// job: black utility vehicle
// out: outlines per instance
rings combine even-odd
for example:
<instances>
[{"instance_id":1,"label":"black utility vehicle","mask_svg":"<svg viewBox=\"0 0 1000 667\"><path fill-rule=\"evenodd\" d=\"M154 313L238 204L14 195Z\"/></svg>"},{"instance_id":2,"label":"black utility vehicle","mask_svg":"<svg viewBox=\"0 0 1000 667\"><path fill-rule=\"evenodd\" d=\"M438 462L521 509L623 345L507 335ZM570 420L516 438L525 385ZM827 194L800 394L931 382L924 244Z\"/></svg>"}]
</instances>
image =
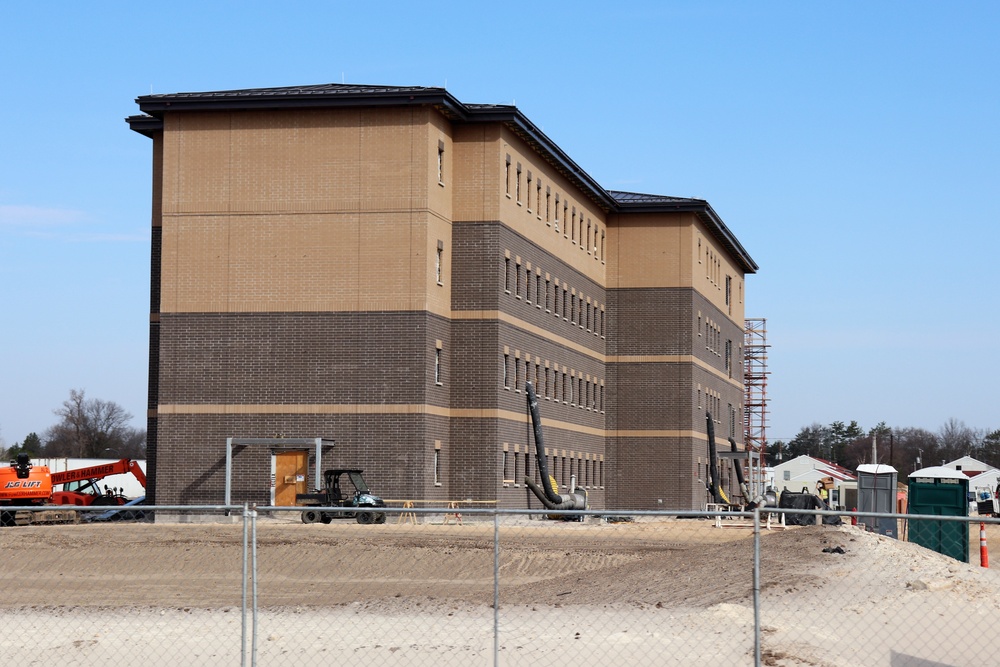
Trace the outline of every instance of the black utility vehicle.
<instances>
[{"instance_id":1,"label":"black utility vehicle","mask_svg":"<svg viewBox=\"0 0 1000 667\"><path fill-rule=\"evenodd\" d=\"M383 499L371 493L360 469L331 469L324 472L325 489L316 492L296 495L296 505L308 507L301 514L302 522L308 524L320 522L328 524L335 519L355 519L360 524L385 523L386 514L377 510L386 506ZM349 481L351 487L344 493L345 479Z\"/></svg>"}]
</instances>

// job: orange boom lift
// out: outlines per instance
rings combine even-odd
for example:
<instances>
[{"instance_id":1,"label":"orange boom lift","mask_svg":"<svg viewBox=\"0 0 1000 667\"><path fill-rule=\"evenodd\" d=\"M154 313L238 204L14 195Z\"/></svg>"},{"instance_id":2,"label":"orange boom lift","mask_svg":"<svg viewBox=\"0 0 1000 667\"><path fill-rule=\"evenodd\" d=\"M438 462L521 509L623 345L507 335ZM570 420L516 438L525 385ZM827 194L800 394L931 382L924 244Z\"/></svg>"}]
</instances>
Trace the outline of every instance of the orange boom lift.
<instances>
[{"instance_id":1,"label":"orange boom lift","mask_svg":"<svg viewBox=\"0 0 1000 667\"><path fill-rule=\"evenodd\" d=\"M129 459L57 473L51 473L49 467L32 465L27 454L22 453L7 467L0 467L0 526L24 525L42 523L78 523L81 519L79 513L69 509L58 509L34 511L3 509L7 507L54 505L88 506L95 505L122 506L130 501L120 491L106 487L102 492L98 482L109 475L130 473L146 488L146 476L137 462ZM54 487L68 485L59 491L54 491Z\"/></svg>"}]
</instances>

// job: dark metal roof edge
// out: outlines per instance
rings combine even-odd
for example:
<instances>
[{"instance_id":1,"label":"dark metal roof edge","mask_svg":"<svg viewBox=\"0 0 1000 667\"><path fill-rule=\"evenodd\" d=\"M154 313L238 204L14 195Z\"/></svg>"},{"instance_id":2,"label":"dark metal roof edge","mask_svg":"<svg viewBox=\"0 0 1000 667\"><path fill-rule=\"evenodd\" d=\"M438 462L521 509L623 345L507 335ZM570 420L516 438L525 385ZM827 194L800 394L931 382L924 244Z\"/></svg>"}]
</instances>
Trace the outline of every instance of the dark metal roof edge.
<instances>
[{"instance_id":1,"label":"dark metal roof edge","mask_svg":"<svg viewBox=\"0 0 1000 667\"><path fill-rule=\"evenodd\" d=\"M756 273L759 267L721 218L708 202L702 199L668 198L657 199L656 195L648 195L648 200L631 202L616 199L618 213L634 213L645 212L652 213L669 212L673 213L694 212L713 234L741 265L746 273ZM620 193L624 194L639 194L637 193Z\"/></svg>"},{"instance_id":2,"label":"dark metal roof edge","mask_svg":"<svg viewBox=\"0 0 1000 667\"><path fill-rule=\"evenodd\" d=\"M134 99L142 112L157 117L168 111L213 110L242 110L317 107L419 105L432 105L438 107L449 118L461 120L467 116L467 108L444 88L355 86L344 89L324 89L302 87L240 90L199 93L184 93L141 96Z\"/></svg>"},{"instance_id":3,"label":"dark metal roof edge","mask_svg":"<svg viewBox=\"0 0 1000 667\"><path fill-rule=\"evenodd\" d=\"M146 114L128 116L124 119L129 125L130 129L136 132L144 135L151 138L155 132L162 130L163 124L162 120Z\"/></svg>"},{"instance_id":4,"label":"dark metal roof edge","mask_svg":"<svg viewBox=\"0 0 1000 667\"><path fill-rule=\"evenodd\" d=\"M544 150L548 155L551 161L564 175L573 180L585 191L589 192L592 200L607 211L614 211L617 207L617 203L601 185L574 161L552 140L523 114L516 106L475 105L467 108L469 115L468 122L500 122L505 124L529 143Z\"/></svg>"},{"instance_id":5,"label":"dark metal roof edge","mask_svg":"<svg viewBox=\"0 0 1000 667\"><path fill-rule=\"evenodd\" d=\"M736 259L741 262L745 273L753 274L757 272L758 266L731 231L725 224L707 201L703 210L697 213L732 255Z\"/></svg>"}]
</instances>

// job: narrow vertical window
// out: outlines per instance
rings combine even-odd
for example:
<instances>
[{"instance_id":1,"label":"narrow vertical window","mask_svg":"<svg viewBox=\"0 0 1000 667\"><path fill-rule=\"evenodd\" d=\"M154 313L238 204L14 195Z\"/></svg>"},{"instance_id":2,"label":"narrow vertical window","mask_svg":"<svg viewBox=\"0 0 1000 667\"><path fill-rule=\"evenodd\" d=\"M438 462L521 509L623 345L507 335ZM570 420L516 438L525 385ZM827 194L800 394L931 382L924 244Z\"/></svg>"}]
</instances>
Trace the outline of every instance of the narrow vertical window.
<instances>
[{"instance_id":1,"label":"narrow vertical window","mask_svg":"<svg viewBox=\"0 0 1000 667\"><path fill-rule=\"evenodd\" d=\"M515 267L515 298L521 299L521 264L518 262Z\"/></svg>"},{"instance_id":2,"label":"narrow vertical window","mask_svg":"<svg viewBox=\"0 0 1000 667\"><path fill-rule=\"evenodd\" d=\"M563 288L562 311L562 316L564 321L568 320L567 313L567 309L569 298L569 294L568 289L565 285Z\"/></svg>"},{"instance_id":3,"label":"narrow vertical window","mask_svg":"<svg viewBox=\"0 0 1000 667\"><path fill-rule=\"evenodd\" d=\"M433 482L435 486L439 486L441 484L440 471L440 450L435 448L433 456Z\"/></svg>"},{"instance_id":4,"label":"narrow vertical window","mask_svg":"<svg viewBox=\"0 0 1000 667\"><path fill-rule=\"evenodd\" d=\"M529 170L527 173L526 182L527 186L526 195L526 205L528 213L532 212L531 199L533 179L532 172ZM537 199L536 204L537 206Z\"/></svg>"},{"instance_id":5,"label":"narrow vertical window","mask_svg":"<svg viewBox=\"0 0 1000 667\"><path fill-rule=\"evenodd\" d=\"M550 213L551 199L551 195L550 190L547 186L545 197L545 221L548 225L551 221Z\"/></svg>"},{"instance_id":6,"label":"narrow vertical window","mask_svg":"<svg viewBox=\"0 0 1000 667\"><path fill-rule=\"evenodd\" d=\"M592 223L590 217L587 220L587 232L585 244L587 248L588 253L592 252L590 247L591 231ZM596 247L593 249L596 250Z\"/></svg>"},{"instance_id":7,"label":"narrow vertical window","mask_svg":"<svg viewBox=\"0 0 1000 667\"><path fill-rule=\"evenodd\" d=\"M439 140L437 155L437 169L439 185L444 185L444 142Z\"/></svg>"},{"instance_id":8,"label":"narrow vertical window","mask_svg":"<svg viewBox=\"0 0 1000 667\"><path fill-rule=\"evenodd\" d=\"M522 168L520 163L517 163L516 170L515 193L515 200L520 206L521 202L521 190Z\"/></svg>"},{"instance_id":9,"label":"narrow vertical window","mask_svg":"<svg viewBox=\"0 0 1000 667\"><path fill-rule=\"evenodd\" d=\"M602 262L605 258L605 233L603 230L601 233L601 249L600 251Z\"/></svg>"},{"instance_id":10,"label":"narrow vertical window","mask_svg":"<svg viewBox=\"0 0 1000 667\"><path fill-rule=\"evenodd\" d=\"M540 177L537 181L535 205L538 210L539 208L537 215L538 219L541 219L541 207L542 185Z\"/></svg>"},{"instance_id":11,"label":"narrow vertical window","mask_svg":"<svg viewBox=\"0 0 1000 667\"><path fill-rule=\"evenodd\" d=\"M510 294L510 268L511 262L509 257L505 257L504 262L504 289L505 293Z\"/></svg>"},{"instance_id":12,"label":"narrow vertical window","mask_svg":"<svg viewBox=\"0 0 1000 667\"><path fill-rule=\"evenodd\" d=\"M537 309L542 307L542 281L541 274L537 272L535 281L536 291L536 296L535 301Z\"/></svg>"},{"instance_id":13,"label":"narrow vertical window","mask_svg":"<svg viewBox=\"0 0 1000 667\"><path fill-rule=\"evenodd\" d=\"M505 183L505 193L508 198L511 194L511 156L508 154L506 157L504 177Z\"/></svg>"},{"instance_id":14,"label":"narrow vertical window","mask_svg":"<svg viewBox=\"0 0 1000 667\"><path fill-rule=\"evenodd\" d=\"M545 311L550 313L550 279L546 276L545 285Z\"/></svg>"},{"instance_id":15,"label":"narrow vertical window","mask_svg":"<svg viewBox=\"0 0 1000 667\"><path fill-rule=\"evenodd\" d=\"M504 389L510 389L509 365L510 365L509 357L509 353L504 353L503 358L503 362L502 375L503 385Z\"/></svg>"},{"instance_id":16,"label":"narrow vertical window","mask_svg":"<svg viewBox=\"0 0 1000 667\"><path fill-rule=\"evenodd\" d=\"M574 241L576 240L576 210L574 206L572 211L571 226L570 230L571 234L571 240Z\"/></svg>"},{"instance_id":17,"label":"narrow vertical window","mask_svg":"<svg viewBox=\"0 0 1000 667\"><path fill-rule=\"evenodd\" d=\"M520 359L515 356L514 363L514 389L516 392L520 392L521 383L520 374Z\"/></svg>"},{"instance_id":18,"label":"narrow vertical window","mask_svg":"<svg viewBox=\"0 0 1000 667\"><path fill-rule=\"evenodd\" d=\"M525 279L526 287L525 292L525 296L527 303L531 303L532 290L531 287L531 279L532 273L530 267L526 269Z\"/></svg>"},{"instance_id":19,"label":"narrow vertical window","mask_svg":"<svg viewBox=\"0 0 1000 667\"><path fill-rule=\"evenodd\" d=\"M438 285L443 285L443 241L439 240L436 251L436 261L435 265L436 281Z\"/></svg>"},{"instance_id":20,"label":"narrow vertical window","mask_svg":"<svg viewBox=\"0 0 1000 667\"><path fill-rule=\"evenodd\" d=\"M576 296L575 291L571 296L570 318L571 324L576 324Z\"/></svg>"},{"instance_id":21,"label":"narrow vertical window","mask_svg":"<svg viewBox=\"0 0 1000 667\"><path fill-rule=\"evenodd\" d=\"M559 231L559 224L560 198L557 193L555 197L554 222L554 231L558 233Z\"/></svg>"},{"instance_id":22,"label":"narrow vertical window","mask_svg":"<svg viewBox=\"0 0 1000 667\"><path fill-rule=\"evenodd\" d=\"M440 347L435 350L434 381L436 385L442 385L442 378L441 357L442 351Z\"/></svg>"}]
</instances>

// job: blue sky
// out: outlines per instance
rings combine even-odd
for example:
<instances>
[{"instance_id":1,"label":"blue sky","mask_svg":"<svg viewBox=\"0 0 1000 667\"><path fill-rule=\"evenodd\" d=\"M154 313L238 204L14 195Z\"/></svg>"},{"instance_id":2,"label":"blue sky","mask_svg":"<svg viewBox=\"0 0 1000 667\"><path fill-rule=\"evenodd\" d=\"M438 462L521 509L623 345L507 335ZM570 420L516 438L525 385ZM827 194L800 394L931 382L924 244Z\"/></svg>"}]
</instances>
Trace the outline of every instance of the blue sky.
<instances>
[{"instance_id":1,"label":"blue sky","mask_svg":"<svg viewBox=\"0 0 1000 667\"><path fill-rule=\"evenodd\" d=\"M1000 326L994 276L1000 238L997 161L1000 156L1000 8L990 2L772 2L360 3L178 2L153 7L126 3L2 3L0 9L0 435L9 445L56 423L53 413L74 389L123 405L144 428L147 379L151 143L123 123L142 94L341 82L370 84L444 86L462 102L515 104L605 188L708 199L761 268L747 280L747 316L768 318L770 440L790 439L804 426L837 420L938 429L951 418L978 429L1000 429L994 380L1000 373L993 344Z\"/></svg>"}]
</instances>

